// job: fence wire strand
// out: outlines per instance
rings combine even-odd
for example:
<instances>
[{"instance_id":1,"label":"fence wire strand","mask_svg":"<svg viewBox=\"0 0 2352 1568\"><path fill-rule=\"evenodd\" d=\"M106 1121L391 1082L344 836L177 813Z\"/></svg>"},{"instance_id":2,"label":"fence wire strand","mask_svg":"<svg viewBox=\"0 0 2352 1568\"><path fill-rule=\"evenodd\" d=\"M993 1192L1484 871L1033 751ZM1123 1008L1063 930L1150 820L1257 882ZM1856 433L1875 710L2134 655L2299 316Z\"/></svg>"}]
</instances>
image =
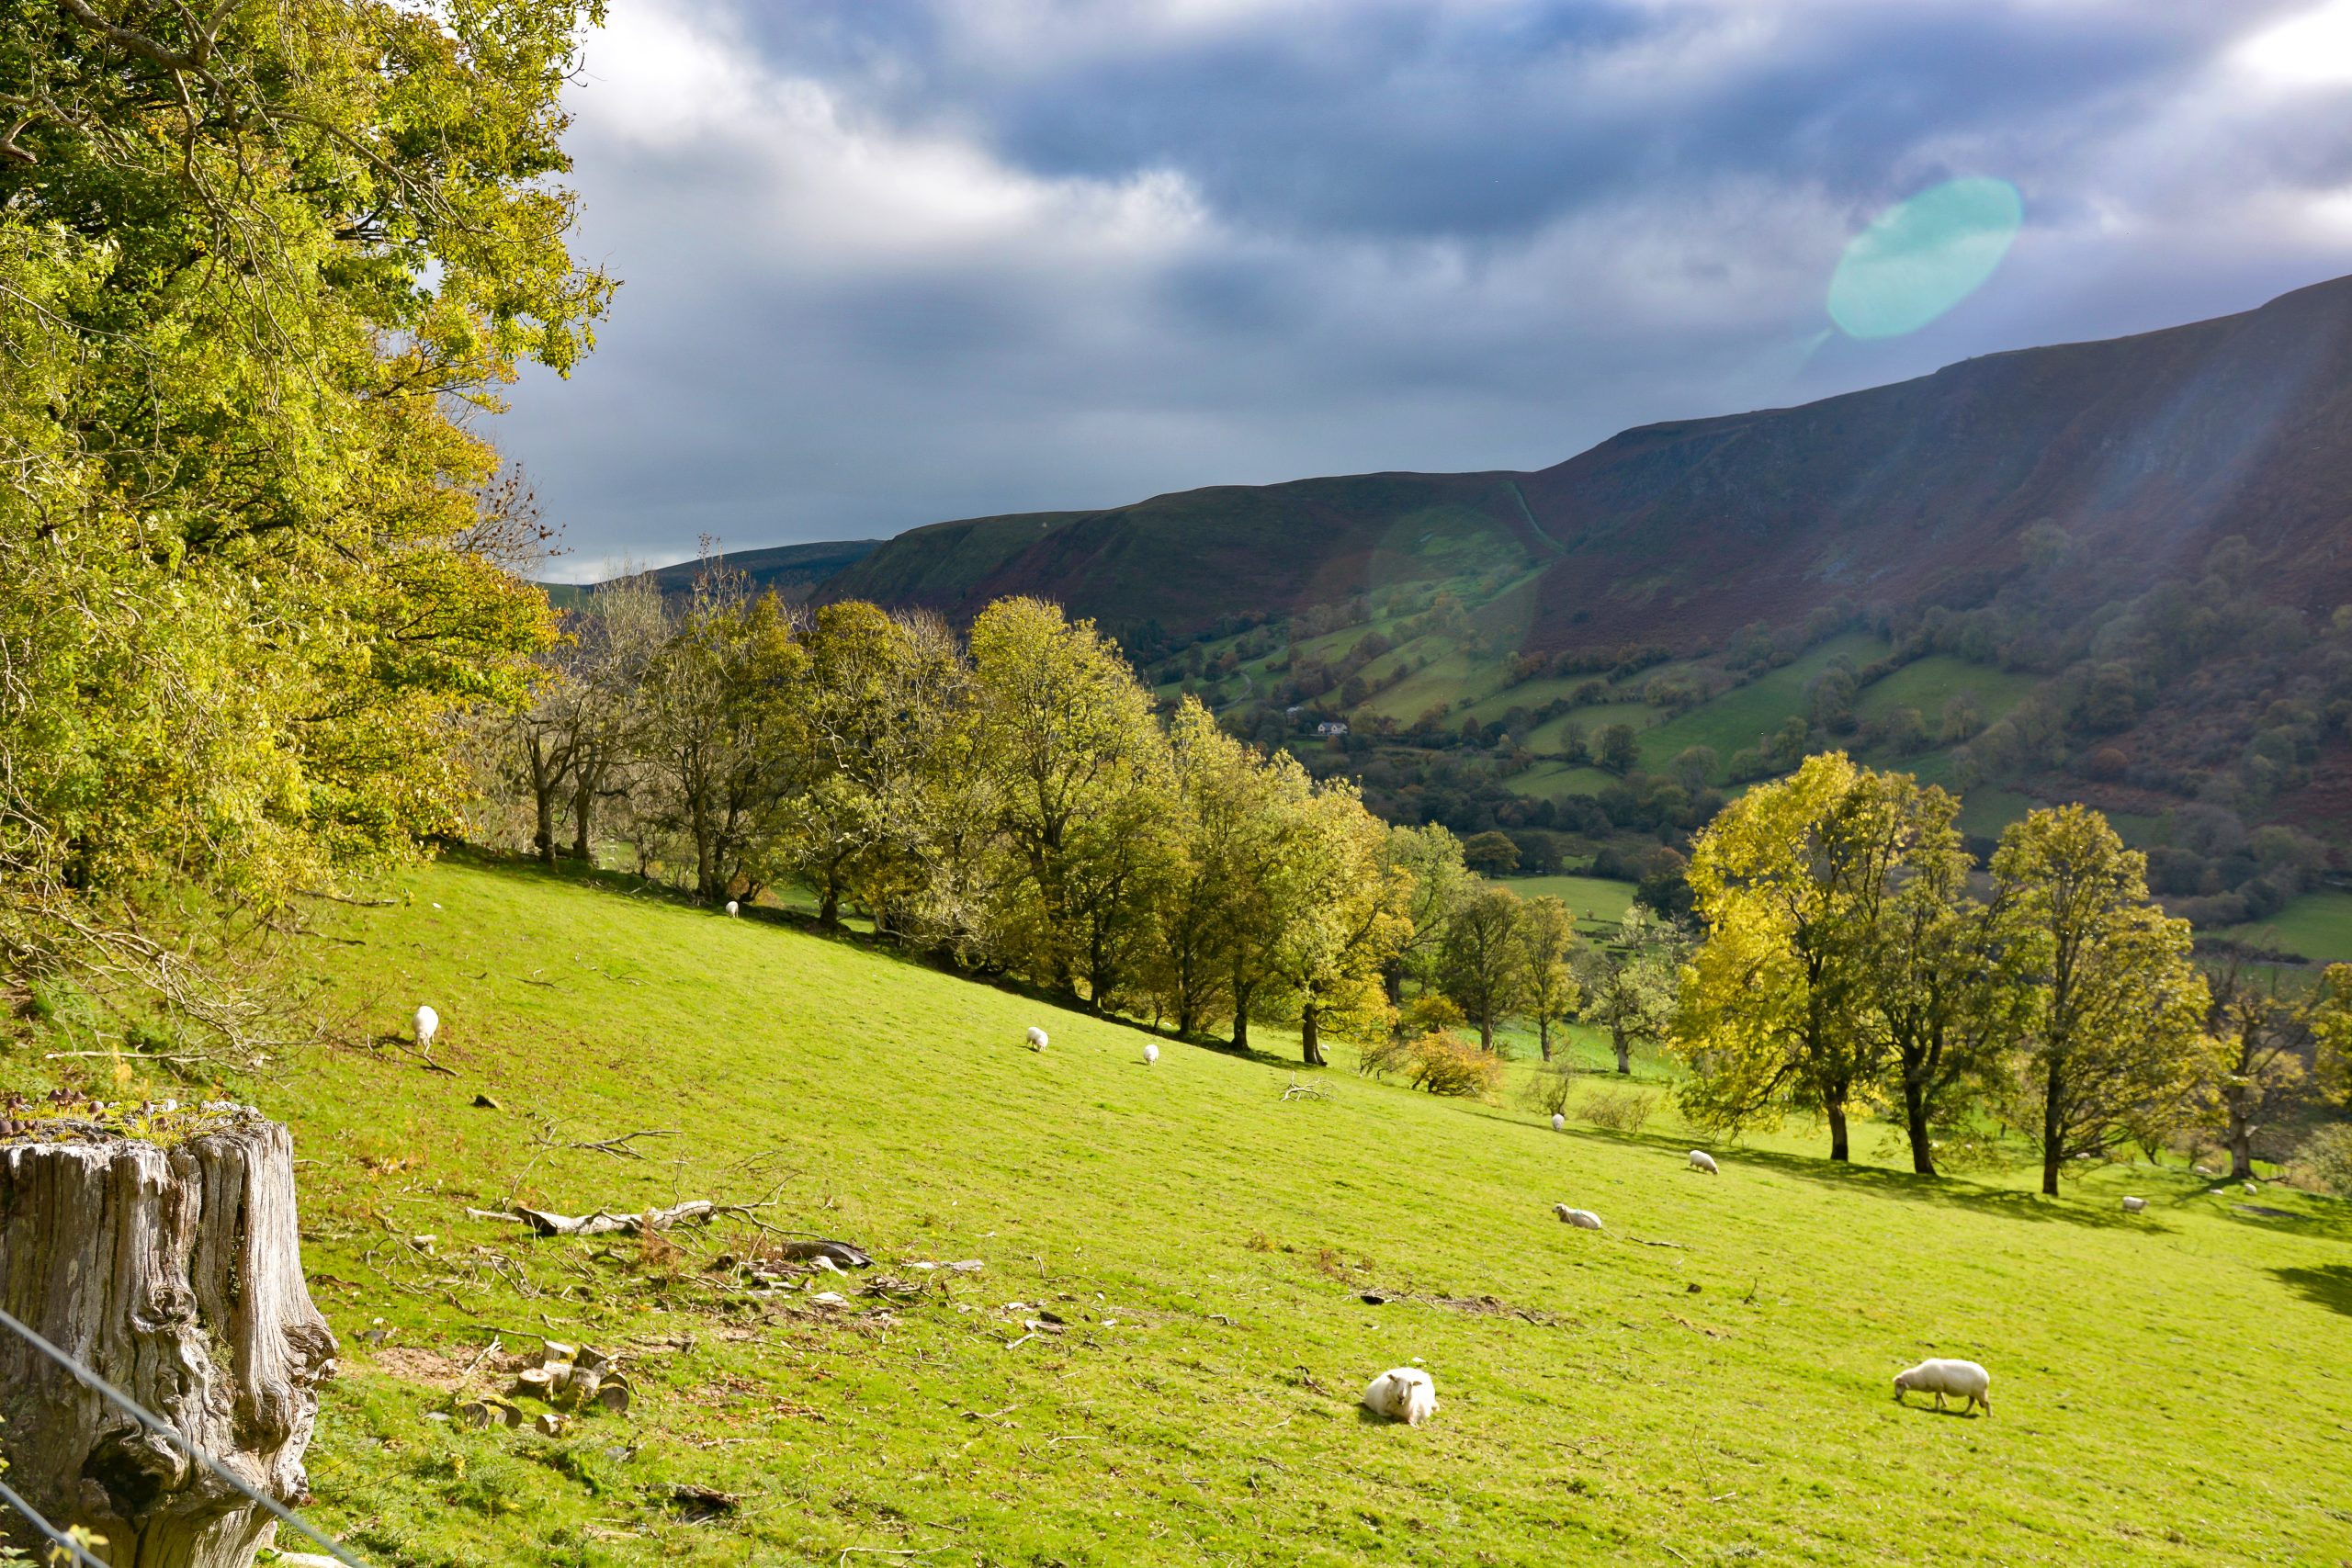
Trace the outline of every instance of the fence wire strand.
<instances>
[{"instance_id":1,"label":"fence wire strand","mask_svg":"<svg viewBox=\"0 0 2352 1568\"><path fill-rule=\"evenodd\" d=\"M277 1501L263 1494L183 1437L176 1428L153 1415L5 1309L0 1309L0 1323L84 1384L153 1433L166 1439L219 1479L324 1550L348 1568L368 1568L367 1564ZM7 1499L46 1531L50 1527L10 1491ZM80 1562L107 1566L52 1532L50 1539L70 1547Z\"/></svg>"},{"instance_id":2,"label":"fence wire strand","mask_svg":"<svg viewBox=\"0 0 2352 1568\"><path fill-rule=\"evenodd\" d=\"M28 1502L4 1483L0 1483L0 1499L15 1509L38 1529L52 1546L63 1548L77 1565L86 1565L90 1568L107 1568L107 1564L93 1556L68 1535L58 1530Z\"/></svg>"}]
</instances>

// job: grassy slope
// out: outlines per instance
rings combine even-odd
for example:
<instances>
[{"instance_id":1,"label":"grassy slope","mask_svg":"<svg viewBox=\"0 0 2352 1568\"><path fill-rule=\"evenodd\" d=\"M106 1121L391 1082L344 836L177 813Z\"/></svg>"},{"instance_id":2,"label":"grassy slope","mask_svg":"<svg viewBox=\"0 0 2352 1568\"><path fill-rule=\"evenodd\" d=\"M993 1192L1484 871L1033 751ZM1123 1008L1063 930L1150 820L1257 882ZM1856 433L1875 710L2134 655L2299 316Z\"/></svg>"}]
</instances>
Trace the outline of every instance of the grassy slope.
<instances>
[{"instance_id":1,"label":"grassy slope","mask_svg":"<svg viewBox=\"0 0 2352 1568\"><path fill-rule=\"evenodd\" d=\"M2352 1383L2340 1353L2352 1301L2352 1218L2344 1205L2278 1194L2293 1220L2249 1220L2175 1175L2106 1173L2055 1204L1992 1184L1830 1168L1804 1138L1727 1154L1717 1182L1681 1170L1679 1134L1555 1136L1525 1111L1439 1101L1332 1072L1328 1101L1283 1101L1285 1066L1176 1045L1144 1068L1139 1034L818 939L521 872L447 865L420 874L413 903L343 916L362 946L330 950L373 1032L429 998L446 1018L440 1077L391 1053L327 1052L262 1099L298 1128L313 1287L348 1350L311 1455L321 1515L385 1562L829 1562L850 1547L932 1551L926 1562L1891 1562L2002 1563L2329 1562L2352 1554ZM697 1257L676 1273L630 1244L525 1239L463 1209L533 1201L572 1212L690 1196L752 1197L777 1180L776 1224L860 1240L905 1279L904 1258L983 1258L987 1270L888 1315L705 1311ZM624 1348L639 1372L639 1408L567 1439L458 1433L421 1417L444 1398L414 1378L472 1359L492 1324ZM1889 1403L1889 1371L1929 1351L1979 1356L1995 1369L1998 1419L1946 1419ZM1367 1423L1351 1400L1374 1372L1418 1356L1434 1371L1443 1408L1419 1432ZM650 1491L684 1479L743 1495L731 1522L681 1524ZM662 1127L645 1162L536 1145L539 1115L568 1139ZM1500 1302L1561 1321L1356 1297L1369 1286ZM1073 1326L1022 1343L1013 1301L1053 1305ZM1571 1232L1548 1213L1563 1199L1602 1212L1611 1235ZM520 1257L536 1296L523 1300L482 1247ZM2114 1212L2127 1185L2156 1200L2144 1224ZM373 1355L351 1337L379 1316L395 1334ZM1041 1056L1018 1043L1041 1020L1054 1035Z\"/></svg>"},{"instance_id":2,"label":"grassy slope","mask_svg":"<svg viewBox=\"0 0 2352 1568\"><path fill-rule=\"evenodd\" d=\"M1659 773L1681 751L1692 746L1707 746L1718 753L1717 779L1734 753L1768 737L1792 714L1804 711L1806 683L1841 655L1859 666L1884 653L1886 645L1865 634L1851 633L1825 641L1790 663L1766 673L1640 735L1639 750L1643 767Z\"/></svg>"},{"instance_id":3,"label":"grassy slope","mask_svg":"<svg viewBox=\"0 0 2352 1568\"><path fill-rule=\"evenodd\" d=\"M2301 895L2267 920L2224 930L2221 934L2243 940L2261 942L2317 961L2352 961L2352 894L2330 888Z\"/></svg>"}]
</instances>

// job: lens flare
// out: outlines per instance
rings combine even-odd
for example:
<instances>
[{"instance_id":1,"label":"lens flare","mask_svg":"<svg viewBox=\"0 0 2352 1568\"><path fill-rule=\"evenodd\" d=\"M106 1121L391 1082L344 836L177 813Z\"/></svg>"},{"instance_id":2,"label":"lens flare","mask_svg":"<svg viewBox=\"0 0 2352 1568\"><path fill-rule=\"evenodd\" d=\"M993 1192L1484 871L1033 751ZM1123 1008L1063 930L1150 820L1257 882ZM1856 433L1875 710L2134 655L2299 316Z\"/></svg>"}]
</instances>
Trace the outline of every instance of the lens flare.
<instances>
[{"instance_id":1,"label":"lens flare","mask_svg":"<svg viewBox=\"0 0 2352 1568\"><path fill-rule=\"evenodd\" d=\"M1834 322L1849 336L1863 339L1895 337L1917 331L1953 309L1991 277L2017 237L2023 219L2023 200L2014 185L1998 178L1971 176L1937 185L1885 210L1849 243L1833 276L1827 296L1827 311Z\"/></svg>"}]
</instances>

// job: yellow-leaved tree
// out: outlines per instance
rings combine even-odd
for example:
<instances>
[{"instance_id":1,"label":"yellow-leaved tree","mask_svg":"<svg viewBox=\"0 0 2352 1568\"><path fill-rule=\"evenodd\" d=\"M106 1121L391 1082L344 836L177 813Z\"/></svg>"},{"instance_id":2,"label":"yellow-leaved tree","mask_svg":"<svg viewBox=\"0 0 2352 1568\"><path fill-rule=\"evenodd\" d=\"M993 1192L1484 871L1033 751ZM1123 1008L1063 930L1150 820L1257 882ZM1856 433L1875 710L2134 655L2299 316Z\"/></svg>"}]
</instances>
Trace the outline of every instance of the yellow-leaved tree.
<instances>
[{"instance_id":1,"label":"yellow-leaved tree","mask_svg":"<svg viewBox=\"0 0 2352 1568\"><path fill-rule=\"evenodd\" d=\"M2054 1197L2069 1160L2100 1156L2132 1140L2151 1141L2192 1115L2197 1087L2213 1071L2220 1049L2206 1032L2208 985L2192 960L2189 922L2166 917L2149 898L2143 854L2127 850L2101 813L2072 805L2035 811L2005 830L1991 865L1997 894L2008 906L2026 1058L2016 1083L2017 1115L2035 1140L2042 1160L2042 1191Z\"/></svg>"},{"instance_id":2,"label":"yellow-leaved tree","mask_svg":"<svg viewBox=\"0 0 2352 1568\"><path fill-rule=\"evenodd\" d=\"M1811 757L1788 779L1758 786L1724 809L1696 840L1688 878L1706 936L1682 971L1671 1044L1691 1069L1679 1094L1687 1116L1702 1126L1728 1132L1794 1110L1817 1113L1829 1123L1832 1160L1849 1159L1849 1109L1872 1091L1883 1055L1867 1016L1871 931L1916 828L1917 782L1860 768L1840 752Z\"/></svg>"}]
</instances>

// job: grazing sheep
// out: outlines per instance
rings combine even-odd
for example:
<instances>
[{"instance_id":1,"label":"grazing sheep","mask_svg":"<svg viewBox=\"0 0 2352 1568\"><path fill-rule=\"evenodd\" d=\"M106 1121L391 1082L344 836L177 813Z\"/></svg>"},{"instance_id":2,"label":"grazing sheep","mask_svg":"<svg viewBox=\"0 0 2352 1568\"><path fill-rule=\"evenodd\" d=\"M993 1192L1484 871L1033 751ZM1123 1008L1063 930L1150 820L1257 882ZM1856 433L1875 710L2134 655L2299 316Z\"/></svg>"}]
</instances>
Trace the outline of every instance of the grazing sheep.
<instances>
[{"instance_id":1,"label":"grazing sheep","mask_svg":"<svg viewBox=\"0 0 2352 1568\"><path fill-rule=\"evenodd\" d=\"M2144 1212L2147 1206L2147 1200L2143 1197L2126 1196L2121 1200L2121 1205L2124 1212L2136 1214Z\"/></svg>"},{"instance_id":2,"label":"grazing sheep","mask_svg":"<svg viewBox=\"0 0 2352 1568\"><path fill-rule=\"evenodd\" d=\"M1156 1043L1147 1043L1143 1048L1143 1059L1147 1066L1155 1065L1159 1055L1159 1051Z\"/></svg>"},{"instance_id":3,"label":"grazing sheep","mask_svg":"<svg viewBox=\"0 0 2352 1568\"><path fill-rule=\"evenodd\" d=\"M1945 1409L1945 1396L1967 1399L1963 1410L1981 1406L1989 1417L1989 1374L1982 1365L1962 1359L1929 1359L1894 1376L1894 1399L1901 1404L1905 1392L1912 1391L1933 1393L1937 1410Z\"/></svg>"},{"instance_id":4,"label":"grazing sheep","mask_svg":"<svg viewBox=\"0 0 2352 1568\"><path fill-rule=\"evenodd\" d=\"M1046 1030L1032 1025L1026 1032L1027 1042L1033 1051L1043 1052L1048 1045L1048 1036Z\"/></svg>"},{"instance_id":5,"label":"grazing sheep","mask_svg":"<svg viewBox=\"0 0 2352 1568\"><path fill-rule=\"evenodd\" d=\"M1712 1175L1719 1175L1717 1165L1712 1156L1703 1151L1692 1149L1688 1156L1688 1168Z\"/></svg>"},{"instance_id":6,"label":"grazing sheep","mask_svg":"<svg viewBox=\"0 0 2352 1568\"><path fill-rule=\"evenodd\" d=\"M1555 1213L1562 1221L1577 1228L1598 1231L1606 1230L1600 1217L1589 1211L1572 1208L1564 1204L1555 1204Z\"/></svg>"},{"instance_id":7,"label":"grazing sheep","mask_svg":"<svg viewBox=\"0 0 2352 1568\"><path fill-rule=\"evenodd\" d=\"M1378 1416L1416 1427L1435 1414L1437 1404L1432 1378L1425 1371L1410 1367L1393 1369L1374 1379L1363 1395L1363 1406Z\"/></svg>"},{"instance_id":8,"label":"grazing sheep","mask_svg":"<svg viewBox=\"0 0 2352 1568\"><path fill-rule=\"evenodd\" d=\"M1551 1118L1551 1126L1555 1133L1564 1132L1566 1124L1566 1120L1563 1112L1555 1112Z\"/></svg>"},{"instance_id":9,"label":"grazing sheep","mask_svg":"<svg viewBox=\"0 0 2352 1568\"><path fill-rule=\"evenodd\" d=\"M440 1021L436 1011L428 1005L420 1005L416 1010L413 1021L415 1039L420 1048L429 1049L437 1032Z\"/></svg>"},{"instance_id":10,"label":"grazing sheep","mask_svg":"<svg viewBox=\"0 0 2352 1568\"><path fill-rule=\"evenodd\" d=\"M2202 1164L2192 1165L2192 1172L2199 1176L2210 1179L2218 1173Z\"/></svg>"},{"instance_id":11,"label":"grazing sheep","mask_svg":"<svg viewBox=\"0 0 2352 1568\"><path fill-rule=\"evenodd\" d=\"M2261 1190L2256 1182L2248 1181L2244 1184L2244 1191L2249 1195L2258 1195Z\"/></svg>"},{"instance_id":12,"label":"grazing sheep","mask_svg":"<svg viewBox=\"0 0 2352 1568\"><path fill-rule=\"evenodd\" d=\"M739 914L739 903L735 900L729 899L725 906L725 911L728 917L733 918Z\"/></svg>"}]
</instances>

